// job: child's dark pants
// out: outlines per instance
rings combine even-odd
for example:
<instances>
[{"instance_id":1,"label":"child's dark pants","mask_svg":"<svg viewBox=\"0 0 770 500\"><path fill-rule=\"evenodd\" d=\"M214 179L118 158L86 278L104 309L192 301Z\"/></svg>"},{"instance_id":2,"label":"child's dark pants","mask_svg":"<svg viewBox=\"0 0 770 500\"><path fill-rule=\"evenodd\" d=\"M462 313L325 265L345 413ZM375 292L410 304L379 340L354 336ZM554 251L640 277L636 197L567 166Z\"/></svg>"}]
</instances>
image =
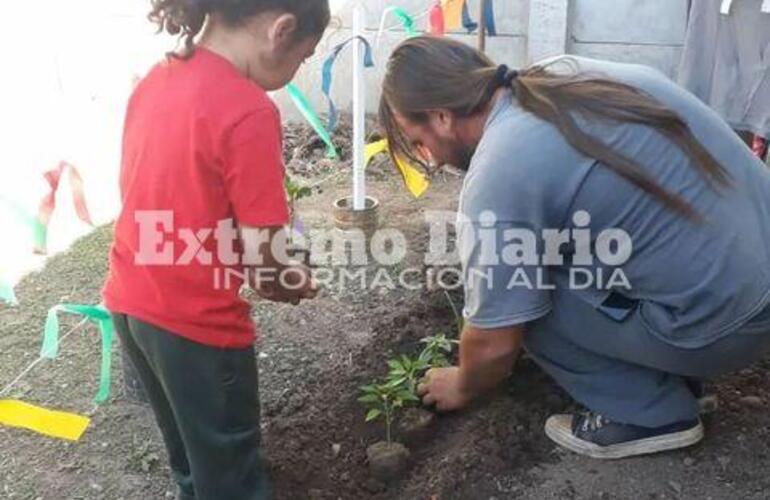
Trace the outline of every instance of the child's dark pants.
<instances>
[{"instance_id":1,"label":"child's dark pants","mask_svg":"<svg viewBox=\"0 0 770 500\"><path fill-rule=\"evenodd\" d=\"M146 391L167 448L172 472L180 490L180 498L187 500L260 500L269 498L267 478L263 468L260 446L260 424L257 367L253 349L222 349L198 344L126 315L114 314L113 321L128 355L134 364Z\"/></svg>"}]
</instances>

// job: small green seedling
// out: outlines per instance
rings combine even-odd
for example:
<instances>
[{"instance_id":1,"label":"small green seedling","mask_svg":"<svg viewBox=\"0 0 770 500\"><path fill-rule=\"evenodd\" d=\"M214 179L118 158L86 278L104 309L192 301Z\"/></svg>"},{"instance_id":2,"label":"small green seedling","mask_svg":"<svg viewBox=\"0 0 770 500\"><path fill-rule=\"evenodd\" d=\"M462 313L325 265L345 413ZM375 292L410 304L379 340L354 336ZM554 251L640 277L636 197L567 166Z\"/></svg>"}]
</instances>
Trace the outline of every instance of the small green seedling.
<instances>
[{"instance_id":1,"label":"small green seedling","mask_svg":"<svg viewBox=\"0 0 770 500\"><path fill-rule=\"evenodd\" d=\"M385 422L386 436L386 440L388 444L392 444L392 425L398 410L404 407L407 403L420 401L415 394L407 389L400 380L390 380L380 384L374 384L361 387L360 389L363 394L358 400L367 407L366 422L371 422L383 417Z\"/></svg>"},{"instance_id":2,"label":"small green seedling","mask_svg":"<svg viewBox=\"0 0 770 500\"><path fill-rule=\"evenodd\" d=\"M417 390L417 386L425 371L432 366L422 358L414 359L402 354L400 358L389 360L388 365L390 369L387 380L403 386L416 396Z\"/></svg>"},{"instance_id":3,"label":"small green seedling","mask_svg":"<svg viewBox=\"0 0 770 500\"><path fill-rule=\"evenodd\" d=\"M285 176L285 190L287 195L287 199L289 207L290 217L290 223L289 227L291 232L292 237L295 231L296 211L296 202L304 198L310 197L312 194L312 188L305 186L301 186L288 176Z\"/></svg>"},{"instance_id":4,"label":"small green seedling","mask_svg":"<svg viewBox=\"0 0 770 500\"><path fill-rule=\"evenodd\" d=\"M360 388L363 394L358 400L367 407L366 422L372 422L382 417L385 421L387 443L391 444L391 428L397 412L409 404L421 402L416 392L419 382L429 369L450 366L449 358L454 346L460 342L443 335L437 335L420 340L425 346L417 359L404 355L388 361L389 373L383 383L364 386ZM462 320L449 295L448 296L459 325Z\"/></svg>"},{"instance_id":5,"label":"small green seedling","mask_svg":"<svg viewBox=\"0 0 770 500\"><path fill-rule=\"evenodd\" d=\"M437 335L439 336L426 337L420 341L426 345L424 349L421 353L418 359L429 368L438 368L450 366L448 356L452 351L454 345L459 344L457 340L447 338L446 335Z\"/></svg>"}]
</instances>

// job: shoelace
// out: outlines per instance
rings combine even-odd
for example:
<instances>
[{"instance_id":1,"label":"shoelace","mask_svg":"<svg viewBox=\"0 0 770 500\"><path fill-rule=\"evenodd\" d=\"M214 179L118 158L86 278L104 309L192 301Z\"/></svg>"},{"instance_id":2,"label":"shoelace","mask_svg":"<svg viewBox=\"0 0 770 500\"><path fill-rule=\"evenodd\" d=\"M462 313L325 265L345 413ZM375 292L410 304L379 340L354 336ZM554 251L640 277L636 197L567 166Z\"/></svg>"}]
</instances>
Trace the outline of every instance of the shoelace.
<instances>
[{"instance_id":1,"label":"shoelace","mask_svg":"<svg viewBox=\"0 0 770 500\"><path fill-rule=\"evenodd\" d=\"M592 412L588 412L583 415L583 421L581 427L582 432L587 432L589 431L594 432L602 428L602 427L607 424L611 422L600 414Z\"/></svg>"}]
</instances>

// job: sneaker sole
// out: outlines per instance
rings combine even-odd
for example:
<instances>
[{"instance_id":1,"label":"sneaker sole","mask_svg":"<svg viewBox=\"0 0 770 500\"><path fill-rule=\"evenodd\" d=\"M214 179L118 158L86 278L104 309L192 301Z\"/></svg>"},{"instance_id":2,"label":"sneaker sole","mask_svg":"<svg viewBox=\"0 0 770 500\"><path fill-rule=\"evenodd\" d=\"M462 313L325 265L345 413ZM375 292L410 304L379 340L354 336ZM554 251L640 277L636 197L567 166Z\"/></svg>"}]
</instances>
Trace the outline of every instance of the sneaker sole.
<instances>
[{"instance_id":1,"label":"sneaker sole","mask_svg":"<svg viewBox=\"0 0 770 500\"><path fill-rule=\"evenodd\" d=\"M545 433L552 441L565 448L576 453L598 459L617 459L655 453L687 447L698 443L704 437L704 430L701 423L691 429L675 433L643 439L627 443L605 446L601 446L575 438L571 431L571 415L557 415L548 419L545 426Z\"/></svg>"}]
</instances>

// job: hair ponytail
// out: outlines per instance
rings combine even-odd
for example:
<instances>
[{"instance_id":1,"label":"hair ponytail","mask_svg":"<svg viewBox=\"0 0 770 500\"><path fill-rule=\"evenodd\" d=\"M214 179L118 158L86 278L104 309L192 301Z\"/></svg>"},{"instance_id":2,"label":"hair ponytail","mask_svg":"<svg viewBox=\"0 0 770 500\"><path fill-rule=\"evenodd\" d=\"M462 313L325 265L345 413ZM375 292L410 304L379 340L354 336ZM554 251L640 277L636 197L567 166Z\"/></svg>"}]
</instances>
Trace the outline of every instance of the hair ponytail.
<instances>
[{"instance_id":1,"label":"hair ponytail","mask_svg":"<svg viewBox=\"0 0 770 500\"><path fill-rule=\"evenodd\" d=\"M637 88L609 79L578 73L566 76L553 73L543 66L534 66L521 71L511 70L505 66L496 66L485 55L462 43L443 37L417 37L404 42L396 49L389 62L380 105L380 120L391 144L391 154L404 156L417 163L422 163L394 119L393 109L416 123L427 120L427 111L434 109L448 109L459 116L469 116L486 106L500 86L510 86L520 106L540 118L553 124L574 148L589 157L594 158L617 174L658 199L667 207L693 220L701 219L691 206L680 197L665 190L645 172L644 166L581 129L575 119L576 115L592 119L641 124L654 128L680 147L711 185L715 187L730 185L730 175L703 146L692 133L682 118L655 99Z\"/></svg>"},{"instance_id":2,"label":"hair ponytail","mask_svg":"<svg viewBox=\"0 0 770 500\"><path fill-rule=\"evenodd\" d=\"M319 35L325 30L330 20L328 0L151 0L152 10L148 16L149 20L158 26L158 32L164 32L174 36L179 36L184 45L182 53L170 53L171 57L188 58L194 53L195 39L202 30L209 14L218 13L228 25L235 26L253 16L269 11L287 12L297 17L296 35L298 39L306 36Z\"/></svg>"},{"instance_id":3,"label":"hair ponytail","mask_svg":"<svg viewBox=\"0 0 770 500\"><path fill-rule=\"evenodd\" d=\"M158 32L165 32L173 36L179 36L184 44L184 49L181 55L172 52L169 55L185 58L190 56L194 50L194 40L204 26L209 10L209 0L152 0L152 10L148 17L151 22L158 24Z\"/></svg>"}]
</instances>

